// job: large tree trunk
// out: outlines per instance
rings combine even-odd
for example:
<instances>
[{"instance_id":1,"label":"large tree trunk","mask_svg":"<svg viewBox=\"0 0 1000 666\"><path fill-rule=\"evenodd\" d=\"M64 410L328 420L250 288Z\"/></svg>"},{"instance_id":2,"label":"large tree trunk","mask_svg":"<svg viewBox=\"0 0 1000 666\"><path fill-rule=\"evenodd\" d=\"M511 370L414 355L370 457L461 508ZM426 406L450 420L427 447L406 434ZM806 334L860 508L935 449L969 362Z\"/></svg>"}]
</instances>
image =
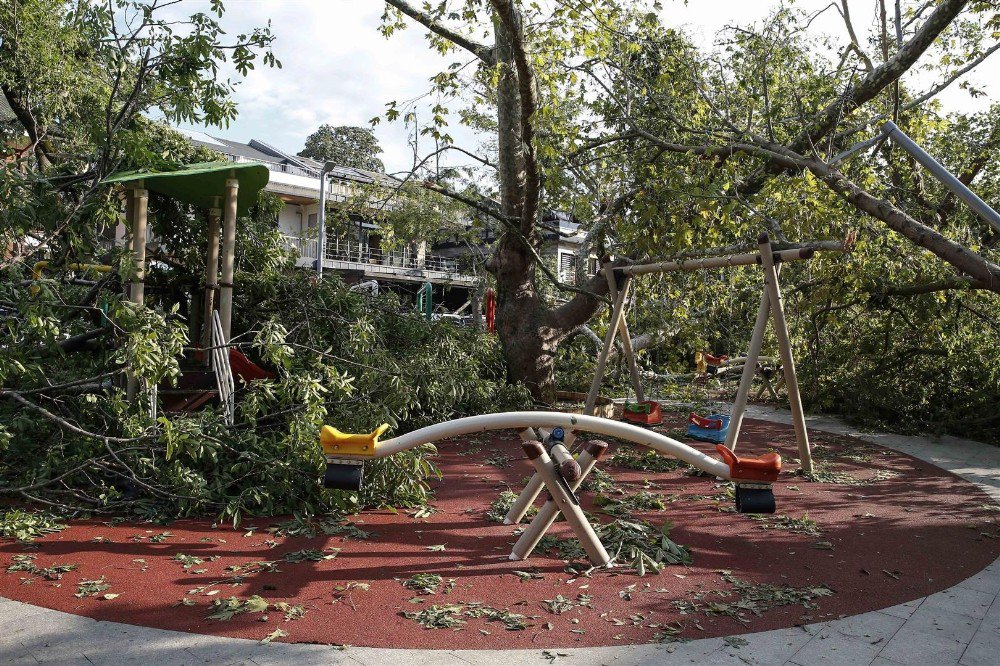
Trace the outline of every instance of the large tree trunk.
<instances>
[{"instance_id":1,"label":"large tree trunk","mask_svg":"<svg viewBox=\"0 0 1000 666\"><path fill-rule=\"evenodd\" d=\"M523 382L537 401L546 402L554 401L554 350L548 325L544 304L539 301L534 284L536 266L522 237L508 228L498 242L490 261L490 269L497 281L497 302L496 327L508 364L508 374L511 381ZM500 197L502 212L513 228L521 228L520 220L524 198L524 150L519 112L520 99L517 74L513 59L509 32L501 21L495 23L496 57L499 70L497 90ZM529 228L524 238L531 238L533 232Z\"/></svg>"},{"instance_id":2,"label":"large tree trunk","mask_svg":"<svg viewBox=\"0 0 1000 666\"><path fill-rule=\"evenodd\" d=\"M526 242L538 247L535 214L525 215L526 200L531 210L537 208L540 183L526 179L526 152L521 101L522 91L511 45L511 36L501 20L495 23L496 46L495 51L499 72L497 88L500 196L501 208L509 226L497 243L488 267L497 280L497 330L508 366L508 376L511 381L525 383L536 401L551 404L555 399L555 355L558 345L575 327L589 319L600 306L600 301L580 294L567 304L552 310L539 298L535 285L537 270L536 260ZM608 285L601 275L589 287L597 293L605 293Z\"/></svg>"}]
</instances>

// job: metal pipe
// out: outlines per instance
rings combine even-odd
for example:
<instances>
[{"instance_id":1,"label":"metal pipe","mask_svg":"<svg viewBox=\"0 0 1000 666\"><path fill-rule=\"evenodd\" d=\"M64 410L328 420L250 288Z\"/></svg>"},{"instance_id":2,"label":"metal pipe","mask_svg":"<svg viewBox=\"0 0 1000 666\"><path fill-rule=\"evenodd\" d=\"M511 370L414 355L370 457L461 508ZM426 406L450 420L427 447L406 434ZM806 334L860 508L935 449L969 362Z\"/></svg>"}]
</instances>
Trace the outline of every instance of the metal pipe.
<instances>
[{"instance_id":1,"label":"metal pipe","mask_svg":"<svg viewBox=\"0 0 1000 666\"><path fill-rule=\"evenodd\" d=\"M1000 231L1000 214L987 204L968 187L910 138L896 125L892 121L888 121L883 125L883 130L892 140L909 154L947 188L966 203L996 231Z\"/></svg>"},{"instance_id":2,"label":"metal pipe","mask_svg":"<svg viewBox=\"0 0 1000 666\"><path fill-rule=\"evenodd\" d=\"M320 173L320 192L318 218L317 257L316 270L317 277L321 279L323 274L323 267L325 247L326 207L326 200L327 196L326 185L327 170L325 164Z\"/></svg>"}]
</instances>

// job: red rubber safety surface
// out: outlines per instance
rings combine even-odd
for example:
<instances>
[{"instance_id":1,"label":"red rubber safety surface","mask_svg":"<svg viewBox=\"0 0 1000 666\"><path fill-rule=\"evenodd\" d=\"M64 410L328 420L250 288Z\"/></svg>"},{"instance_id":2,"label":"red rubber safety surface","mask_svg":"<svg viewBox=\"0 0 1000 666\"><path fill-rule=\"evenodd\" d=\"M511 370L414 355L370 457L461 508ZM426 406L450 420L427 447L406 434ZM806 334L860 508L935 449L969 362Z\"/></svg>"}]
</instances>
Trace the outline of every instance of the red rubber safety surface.
<instances>
[{"instance_id":1,"label":"red rubber safety surface","mask_svg":"<svg viewBox=\"0 0 1000 666\"><path fill-rule=\"evenodd\" d=\"M0 543L0 596L98 619L191 632L260 639L279 627L289 633L285 641L405 648L511 649L610 645L651 642L664 624L681 622L685 639L720 636L821 621L891 606L949 587L982 569L1000 554L1000 533L989 498L970 483L922 461L849 438L812 432L816 458L835 471L847 472L869 484L814 483L792 475L795 442L790 427L747 420L737 451L757 456L772 446L784 456L786 470L775 485L779 516L813 519L821 536L764 528L769 524L720 510L716 500L691 497L719 494L713 478L685 476L679 471L656 474L617 467L609 456L598 465L630 494L648 486L668 500L665 510L634 514L658 526L668 519L675 524L671 537L692 549L693 566L667 566L660 574L641 577L626 569L594 572L590 578L570 575L555 554L537 555L524 562L508 561L513 528L485 520L484 513L501 488L519 489L530 470L515 434L506 432L443 443L438 461L445 478L437 484L436 514L424 519L383 511L365 512L351 520L375 534L366 540L346 540L339 536L277 537L265 532L271 521L260 519L239 530L191 519L165 525L74 521L68 530L39 539L33 548L10 542ZM814 600L815 608L792 603L757 614L747 609L740 618L697 611L682 613L675 602L733 604L742 598L720 574L722 569L747 582L802 587L828 586L835 594ZM460 629L426 629L401 614L444 604L466 605L473 601L526 616L527 629L510 631L500 622L468 617ZM286 622L282 611L240 614L228 621L206 619L213 600L256 594L273 603L303 604L305 617ZM5 572L14 554L34 553L37 567L68 563L79 565L56 582L23 572ZM400 582L417 573L435 573L455 582L449 594L418 595ZM228 576L224 567L262 560L281 561L276 572L250 574L240 584L212 583ZM104 576L115 599L77 598L78 582ZM340 547L335 559L290 563L281 560L287 552ZM582 592L589 601L556 615L544 602L561 596L575 601ZM206 560L187 569L172 558L181 553ZM684 417L672 415L661 431L684 426ZM587 492L583 502L595 516L611 520L590 504ZM557 522L552 533L568 536L567 523ZM515 569L542 576L522 581ZM342 591L350 581L369 586ZM195 605L174 605L184 597ZM709 453L713 445L696 444Z\"/></svg>"}]
</instances>

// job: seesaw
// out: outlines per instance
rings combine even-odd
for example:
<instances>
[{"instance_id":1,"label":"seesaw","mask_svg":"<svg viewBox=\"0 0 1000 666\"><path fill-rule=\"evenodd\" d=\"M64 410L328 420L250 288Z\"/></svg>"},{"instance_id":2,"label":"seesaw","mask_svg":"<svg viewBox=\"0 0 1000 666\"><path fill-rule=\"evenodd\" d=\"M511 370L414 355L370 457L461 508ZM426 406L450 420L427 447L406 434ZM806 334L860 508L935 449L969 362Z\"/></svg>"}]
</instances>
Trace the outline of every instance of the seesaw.
<instances>
[{"instance_id":1,"label":"seesaw","mask_svg":"<svg viewBox=\"0 0 1000 666\"><path fill-rule=\"evenodd\" d=\"M594 565L607 566L611 560L582 509L575 492L609 446L603 441L589 441L575 458L566 446L573 438L571 431L592 433L620 438L682 460L713 476L736 483L735 501L737 510L744 513L773 513L776 505L771 485L780 473L781 459L777 453L769 453L759 458L739 458L722 444L716 447L723 460L714 458L688 445L656 432L625 423L592 416L554 412L507 412L462 418L433 425L388 440L379 440L389 427L386 423L367 434L344 433L330 426L323 426L320 439L327 462L324 485L330 489L359 490L363 483L364 461L384 458L437 440L493 430L518 429L523 442L522 447L550 496L515 544L510 555L511 560L525 560L561 512ZM518 523L528 506L514 506L508 514L508 523Z\"/></svg>"}]
</instances>

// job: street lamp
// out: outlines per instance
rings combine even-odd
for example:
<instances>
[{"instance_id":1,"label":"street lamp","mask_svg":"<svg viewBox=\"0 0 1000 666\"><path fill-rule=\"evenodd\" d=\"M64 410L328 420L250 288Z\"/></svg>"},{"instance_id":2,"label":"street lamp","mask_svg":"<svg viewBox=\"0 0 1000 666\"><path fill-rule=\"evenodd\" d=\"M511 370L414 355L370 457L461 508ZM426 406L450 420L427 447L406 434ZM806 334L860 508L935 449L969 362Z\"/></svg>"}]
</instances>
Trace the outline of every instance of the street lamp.
<instances>
[{"instance_id":1,"label":"street lamp","mask_svg":"<svg viewBox=\"0 0 1000 666\"><path fill-rule=\"evenodd\" d=\"M320 173L320 199L318 217L318 254L316 268L317 277L321 279L323 272L323 264L325 256L326 226L327 177L337 166L336 162L326 161Z\"/></svg>"}]
</instances>

